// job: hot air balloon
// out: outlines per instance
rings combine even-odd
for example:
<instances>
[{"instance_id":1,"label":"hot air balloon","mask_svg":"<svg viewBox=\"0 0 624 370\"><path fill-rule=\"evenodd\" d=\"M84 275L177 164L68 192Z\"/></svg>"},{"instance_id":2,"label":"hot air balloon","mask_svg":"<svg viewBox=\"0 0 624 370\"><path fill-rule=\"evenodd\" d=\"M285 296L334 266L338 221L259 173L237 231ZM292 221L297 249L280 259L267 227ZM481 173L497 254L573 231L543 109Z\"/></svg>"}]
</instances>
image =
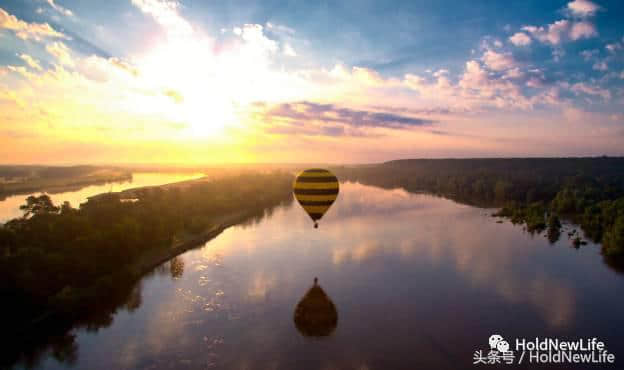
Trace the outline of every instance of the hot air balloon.
<instances>
[{"instance_id":1,"label":"hot air balloon","mask_svg":"<svg viewBox=\"0 0 624 370\"><path fill-rule=\"evenodd\" d=\"M317 221L322 218L326 212L333 203L337 197L339 192L339 185L336 176L329 171L324 169L307 169L300 173L295 180L293 187L294 194L297 200L314 222L314 228L318 227Z\"/></svg>"}]
</instances>

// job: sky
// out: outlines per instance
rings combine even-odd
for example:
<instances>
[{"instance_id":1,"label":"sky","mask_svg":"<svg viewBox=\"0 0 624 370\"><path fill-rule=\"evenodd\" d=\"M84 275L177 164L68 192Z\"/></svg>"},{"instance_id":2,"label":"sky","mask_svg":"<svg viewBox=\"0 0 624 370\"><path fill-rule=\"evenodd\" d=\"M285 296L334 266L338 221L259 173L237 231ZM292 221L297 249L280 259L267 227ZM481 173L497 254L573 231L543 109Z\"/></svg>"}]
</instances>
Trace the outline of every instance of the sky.
<instances>
[{"instance_id":1,"label":"sky","mask_svg":"<svg viewBox=\"0 0 624 370\"><path fill-rule=\"evenodd\" d=\"M0 163L82 164L87 163L175 163L198 164L265 162L279 163L296 162L366 163L405 158L524 157L624 155L624 2L600 0L546 1L540 0L504 1L486 0L452 1L284 1L112 0L97 2L73 0L3 0L0 4Z\"/></svg>"}]
</instances>

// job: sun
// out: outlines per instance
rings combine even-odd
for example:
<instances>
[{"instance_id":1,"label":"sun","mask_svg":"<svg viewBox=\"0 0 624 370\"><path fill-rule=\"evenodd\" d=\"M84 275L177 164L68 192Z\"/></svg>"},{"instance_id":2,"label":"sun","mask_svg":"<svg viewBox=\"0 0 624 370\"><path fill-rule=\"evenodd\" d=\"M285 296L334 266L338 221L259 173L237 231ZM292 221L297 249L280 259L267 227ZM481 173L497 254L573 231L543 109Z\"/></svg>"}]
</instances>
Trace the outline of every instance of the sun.
<instances>
[{"instance_id":1,"label":"sun","mask_svg":"<svg viewBox=\"0 0 624 370\"><path fill-rule=\"evenodd\" d=\"M222 135L227 127L236 123L234 113L232 107L232 103L213 96L203 96L198 94L192 97L192 101L183 103L186 117L185 118L187 125L188 133L194 137L202 138L210 136L212 137Z\"/></svg>"}]
</instances>

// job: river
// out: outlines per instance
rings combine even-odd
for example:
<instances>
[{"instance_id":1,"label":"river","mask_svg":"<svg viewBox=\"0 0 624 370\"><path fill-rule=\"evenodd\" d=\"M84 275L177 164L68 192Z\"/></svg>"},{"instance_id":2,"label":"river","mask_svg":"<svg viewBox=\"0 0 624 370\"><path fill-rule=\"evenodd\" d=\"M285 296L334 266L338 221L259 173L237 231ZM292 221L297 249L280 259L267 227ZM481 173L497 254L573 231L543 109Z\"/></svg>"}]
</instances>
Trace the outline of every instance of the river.
<instances>
[{"instance_id":1,"label":"river","mask_svg":"<svg viewBox=\"0 0 624 370\"><path fill-rule=\"evenodd\" d=\"M154 186L183 181L198 178L203 176L202 174L142 172L137 172L132 174L131 180L84 186L76 190L56 192L50 192L49 194L54 204L59 205L68 200L73 207L77 207L91 196L108 192L117 192L132 188L148 186ZM26 198L30 195L40 195L42 192L35 192L30 194L11 195L0 201L0 223L22 216L23 212L19 209L20 205L24 204Z\"/></svg>"},{"instance_id":2,"label":"river","mask_svg":"<svg viewBox=\"0 0 624 370\"><path fill-rule=\"evenodd\" d=\"M599 338L619 362L624 361L624 296L624 275L605 264L595 243L574 249L565 233L552 245L543 234L532 235L508 221L497 223L490 210L458 204L449 200L425 194L412 194L400 189L387 190L355 183L343 183L337 200L316 229L296 202L279 208L258 221L229 228L214 239L164 264L138 282L130 303L117 311L104 325L73 328L72 342L46 351L33 363L35 368L58 369L71 366L75 369L336 369L471 369L475 350L489 351L488 336L498 333L511 342L516 338ZM293 321L293 311L315 279L335 305L338 321L330 336L304 337ZM530 365L528 369L540 369L542 365Z\"/></svg>"}]
</instances>

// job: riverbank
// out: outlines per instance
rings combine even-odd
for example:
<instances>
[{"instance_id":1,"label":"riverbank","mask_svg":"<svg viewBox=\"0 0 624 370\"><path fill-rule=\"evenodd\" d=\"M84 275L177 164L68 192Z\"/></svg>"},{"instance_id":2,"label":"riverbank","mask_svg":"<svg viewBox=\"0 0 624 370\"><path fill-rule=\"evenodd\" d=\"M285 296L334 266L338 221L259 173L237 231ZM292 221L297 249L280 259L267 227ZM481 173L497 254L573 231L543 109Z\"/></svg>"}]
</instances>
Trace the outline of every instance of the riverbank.
<instances>
[{"instance_id":1,"label":"riverbank","mask_svg":"<svg viewBox=\"0 0 624 370\"><path fill-rule=\"evenodd\" d=\"M249 211L241 211L221 216L220 219L215 221L215 225L198 234L189 234L175 241L170 247L153 250L141 257L131 269L136 272L136 281L144 275L148 273L162 264L184 253L189 250L203 246L206 243L215 238L228 228L245 222L251 218L258 215L253 212ZM59 316L60 312L50 310L42 314L34 319L19 331L22 336L40 325L44 325L52 319Z\"/></svg>"},{"instance_id":2,"label":"riverbank","mask_svg":"<svg viewBox=\"0 0 624 370\"><path fill-rule=\"evenodd\" d=\"M471 159L417 159L401 160L366 166L343 166L332 169L342 181L355 181L384 188L403 188L410 192L426 191L469 205L502 207L498 215L510 218L513 222L524 224L529 232L550 228L551 241L557 240L557 218L573 220L578 223L588 239L601 244L603 255L624 260L624 157L596 157L591 158L505 158ZM575 238L575 245L582 245L583 240Z\"/></svg>"},{"instance_id":3,"label":"riverbank","mask_svg":"<svg viewBox=\"0 0 624 370\"><path fill-rule=\"evenodd\" d=\"M69 321L80 320L103 302L126 294L136 280L162 263L213 238L227 228L255 217L260 217L268 210L291 200L292 175L284 173L250 173L208 181L201 179L119 193L107 193L90 199L77 209L67 204L55 205L47 195L29 198L24 210L29 217L13 219L0 227L0 295L13 297L12 304L1 307L6 328L11 332L22 332L25 327L44 321L51 316ZM132 201L127 201L126 196L133 196Z\"/></svg>"},{"instance_id":4,"label":"riverbank","mask_svg":"<svg viewBox=\"0 0 624 370\"><path fill-rule=\"evenodd\" d=\"M244 222L256 215L252 212L244 211L240 211L230 214L221 216L220 219L216 221L215 225L208 228L204 231L198 234L189 234L184 237L177 240L168 248L164 248L144 256L137 264L135 268L142 275L147 273L162 264L184 253L189 250L200 247L217 236L230 227L235 226Z\"/></svg>"},{"instance_id":5,"label":"riverbank","mask_svg":"<svg viewBox=\"0 0 624 370\"><path fill-rule=\"evenodd\" d=\"M15 168L5 166L4 168L0 169L0 201L10 196L40 192L55 193L78 190L81 188L92 185L100 185L112 182L132 181L132 172L124 169L92 166L58 167L24 166L15 166Z\"/></svg>"}]
</instances>

